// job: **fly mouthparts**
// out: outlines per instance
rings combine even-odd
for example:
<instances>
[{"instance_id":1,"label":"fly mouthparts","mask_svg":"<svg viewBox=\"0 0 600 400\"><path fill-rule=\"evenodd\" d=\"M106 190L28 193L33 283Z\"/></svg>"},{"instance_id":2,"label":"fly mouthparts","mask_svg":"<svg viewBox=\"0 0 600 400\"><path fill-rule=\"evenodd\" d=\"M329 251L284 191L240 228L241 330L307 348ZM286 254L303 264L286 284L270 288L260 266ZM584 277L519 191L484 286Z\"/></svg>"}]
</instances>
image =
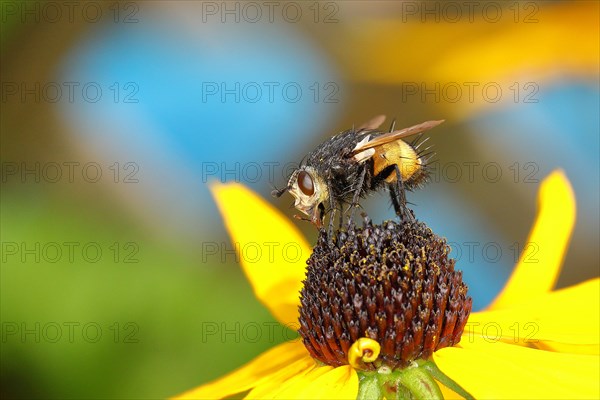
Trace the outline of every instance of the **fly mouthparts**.
<instances>
[{"instance_id":1,"label":"fly mouthparts","mask_svg":"<svg viewBox=\"0 0 600 400\"><path fill-rule=\"evenodd\" d=\"M286 188L278 189L276 189L272 190L271 195L278 198L282 196L288 189L287 186Z\"/></svg>"},{"instance_id":2,"label":"fly mouthparts","mask_svg":"<svg viewBox=\"0 0 600 400\"><path fill-rule=\"evenodd\" d=\"M306 221L312 222L310 221L312 220L308 218L297 214L294 214L293 217L299 220Z\"/></svg>"}]
</instances>

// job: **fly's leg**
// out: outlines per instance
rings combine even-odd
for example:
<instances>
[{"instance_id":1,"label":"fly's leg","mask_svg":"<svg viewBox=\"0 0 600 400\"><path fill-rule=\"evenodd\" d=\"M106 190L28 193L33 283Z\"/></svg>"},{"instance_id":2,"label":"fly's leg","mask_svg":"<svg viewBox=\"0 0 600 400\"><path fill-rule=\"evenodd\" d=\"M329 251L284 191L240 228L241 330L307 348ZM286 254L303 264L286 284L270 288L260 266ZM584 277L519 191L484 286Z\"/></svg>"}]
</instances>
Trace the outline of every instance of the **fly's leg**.
<instances>
[{"instance_id":1,"label":"fly's leg","mask_svg":"<svg viewBox=\"0 0 600 400\"><path fill-rule=\"evenodd\" d=\"M348 229L352 225L354 213L358 204L358 199L362 190L367 170L366 166L364 165L359 175L353 197L352 202L350 206L350 214L348 220Z\"/></svg>"},{"instance_id":2,"label":"fly's leg","mask_svg":"<svg viewBox=\"0 0 600 400\"><path fill-rule=\"evenodd\" d=\"M413 220L414 218L412 214L407 207L406 195L406 191L398 163L395 166L396 179L397 178L395 183L390 184L390 194L393 206L396 214L403 220Z\"/></svg>"},{"instance_id":3,"label":"fly's leg","mask_svg":"<svg viewBox=\"0 0 600 400\"><path fill-rule=\"evenodd\" d=\"M334 220L337 212L337 208L335 205L332 195L330 195L329 200L331 212L329 219L328 230L328 237L331 241L333 238L334 224ZM333 193L331 186L328 187L329 193L331 194Z\"/></svg>"}]
</instances>

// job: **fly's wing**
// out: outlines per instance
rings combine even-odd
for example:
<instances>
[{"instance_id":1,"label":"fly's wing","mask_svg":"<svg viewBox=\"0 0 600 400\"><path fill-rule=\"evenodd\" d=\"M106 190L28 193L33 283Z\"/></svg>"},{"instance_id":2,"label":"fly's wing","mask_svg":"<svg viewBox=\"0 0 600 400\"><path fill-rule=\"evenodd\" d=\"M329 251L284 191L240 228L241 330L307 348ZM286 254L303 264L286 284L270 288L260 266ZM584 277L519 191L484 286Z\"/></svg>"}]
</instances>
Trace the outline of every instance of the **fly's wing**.
<instances>
[{"instance_id":1,"label":"fly's wing","mask_svg":"<svg viewBox=\"0 0 600 400\"><path fill-rule=\"evenodd\" d=\"M366 143L370 140L371 134L368 132L376 130L382 125L386 118L386 116L382 114L383 115L378 115L372 118L358 127L357 130L361 136L367 134L363 138L357 145L358 146ZM374 148L369 150L361 152L357 154L353 150L351 154L354 160L361 163L372 157L375 152Z\"/></svg>"},{"instance_id":2,"label":"fly's wing","mask_svg":"<svg viewBox=\"0 0 600 400\"><path fill-rule=\"evenodd\" d=\"M436 121L429 121L407 128L380 135L371 139L371 135L366 136L364 139L357 143L350 155L359 163L369 159L375 152L375 148L384 144L396 141L415 134L423 132L441 124L445 120L438 120Z\"/></svg>"},{"instance_id":3,"label":"fly's wing","mask_svg":"<svg viewBox=\"0 0 600 400\"><path fill-rule=\"evenodd\" d=\"M375 130L379 128L384 121L385 121L386 117L385 115L377 115L361 125L357 128L357 131L364 130Z\"/></svg>"}]
</instances>

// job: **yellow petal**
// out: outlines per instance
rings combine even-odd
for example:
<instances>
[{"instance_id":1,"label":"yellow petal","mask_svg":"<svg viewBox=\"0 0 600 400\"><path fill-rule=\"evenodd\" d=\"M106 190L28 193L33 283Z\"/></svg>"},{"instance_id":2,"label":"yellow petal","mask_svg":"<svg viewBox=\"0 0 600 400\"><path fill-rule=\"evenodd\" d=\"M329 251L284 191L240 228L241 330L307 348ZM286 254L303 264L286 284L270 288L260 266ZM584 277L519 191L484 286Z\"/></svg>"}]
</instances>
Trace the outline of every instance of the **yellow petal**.
<instances>
[{"instance_id":1,"label":"yellow petal","mask_svg":"<svg viewBox=\"0 0 600 400\"><path fill-rule=\"evenodd\" d=\"M281 399L356 399L358 392L358 377L354 369L349 366L345 366L334 368L330 366L320 366L314 368L287 381L277 386L272 384L265 388L257 388L250 393L247 398L258 399L270 398Z\"/></svg>"},{"instance_id":2,"label":"yellow petal","mask_svg":"<svg viewBox=\"0 0 600 400\"><path fill-rule=\"evenodd\" d=\"M244 399L271 399L275 398L284 390L298 381L309 375L312 376L327 372L331 367L327 366L323 367L317 365L314 362L310 367L292 376L288 376L283 373L275 374L250 391Z\"/></svg>"},{"instance_id":3,"label":"yellow petal","mask_svg":"<svg viewBox=\"0 0 600 400\"><path fill-rule=\"evenodd\" d=\"M359 381L358 376L355 370L349 366L342 366L326 371L328 372L313 376L307 376L280 394L279 398L284 399L290 398L305 399L356 399L358 392Z\"/></svg>"},{"instance_id":4,"label":"yellow petal","mask_svg":"<svg viewBox=\"0 0 600 400\"><path fill-rule=\"evenodd\" d=\"M506 285L499 295L488 308L493 309L506 308L550 291L553 287L558 276L575 222L576 207L574 193L567 178L561 170L556 170L543 180L538 197L538 214L533 228L516 267Z\"/></svg>"},{"instance_id":5,"label":"yellow petal","mask_svg":"<svg viewBox=\"0 0 600 400\"><path fill-rule=\"evenodd\" d=\"M549 351L564 353L582 354L595 355L600 355L600 345L596 343L597 344L578 344L555 342L545 341L541 341L535 344L535 348L542 350Z\"/></svg>"},{"instance_id":6,"label":"yellow petal","mask_svg":"<svg viewBox=\"0 0 600 400\"><path fill-rule=\"evenodd\" d=\"M310 255L311 249L296 227L283 215L256 194L242 185L235 183L228 184L212 183L210 188L223 217L227 229L234 245L240 256L242 267L258 298L282 324L297 326L298 316L299 294L305 274L306 261Z\"/></svg>"},{"instance_id":7,"label":"yellow petal","mask_svg":"<svg viewBox=\"0 0 600 400\"><path fill-rule=\"evenodd\" d=\"M186 392L174 398L177 399L221 399L235 394L244 392L265 382L271 380L276 376L283 380L289 379L310 369L316 365L314 361L309 355L301 341L292 341L277 346L269 350L242 367L217 380Z\"/></svg>"},{"instance_id":8,"label":"yellow petal","mask_svg":"<svg viewBox=\"0 0 600 400\"><path fill-rule=\"evenodd\" d=\"M434 353L434 360L441 370L478 399L600 399L600 389L598 383L600 360L598 356L589 355L557 353L506 344L501 342L490 343L476 337L468 341L463 339L458 347L445 348Z\"/></svg>"},{"instance_id":9,"label":"yellow petal","mask_svg":"<svg viewBox=\"0 0 600 400\"><path fill-rule=\"evenodd\" d=\"M587 354L598 354L600 343L600 279L597 278L571 287L533 298L517 307L507 309L484 311L471 314L465 328L464 340L468 340L470 333L476 333L484 336L486 340L493 341L501 340L507 343L517 344L549 350Z\"/></svg>"}]
</instances>

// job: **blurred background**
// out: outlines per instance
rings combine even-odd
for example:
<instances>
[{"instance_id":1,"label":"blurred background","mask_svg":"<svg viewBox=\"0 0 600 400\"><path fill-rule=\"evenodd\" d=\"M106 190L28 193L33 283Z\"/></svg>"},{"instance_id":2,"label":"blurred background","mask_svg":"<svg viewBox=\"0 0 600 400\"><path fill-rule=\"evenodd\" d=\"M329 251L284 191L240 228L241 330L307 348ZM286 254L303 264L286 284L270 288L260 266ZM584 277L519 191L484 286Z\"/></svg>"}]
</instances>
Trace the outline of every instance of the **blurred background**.
<instances>
[{"instance_id":1,"label":"blurred background","mask_svg":"<svg viewBox=\"0 0 600 400\"><path fill-rule=\"evenodd\" d=\"M447 121L429 134L437 152L429 186L408 195L417 215L450 242L478 310L500 291L522 250L534 260L536 249L523 246L535 217L538 184L552 169L563 168L577 195L577 224L557 287L564 287L599 275L599 3L594 1L514 2L360 2L156 2L39 2L1 1L1 321L1 393L3 398L161 398L179 393L230 371L277 343L296 337L294 332L280 326L253 295L206 185L211 181L239 181L252 188L292 219L291 198L271 199L272 186L283 186L294 164L324 139L382 113L402 128L435 118ZM387 194L371 197L363 206L375 221L393 217ZM313 244L317 233L307 222L293 221Z\"/></svg>"}]
</instances>

